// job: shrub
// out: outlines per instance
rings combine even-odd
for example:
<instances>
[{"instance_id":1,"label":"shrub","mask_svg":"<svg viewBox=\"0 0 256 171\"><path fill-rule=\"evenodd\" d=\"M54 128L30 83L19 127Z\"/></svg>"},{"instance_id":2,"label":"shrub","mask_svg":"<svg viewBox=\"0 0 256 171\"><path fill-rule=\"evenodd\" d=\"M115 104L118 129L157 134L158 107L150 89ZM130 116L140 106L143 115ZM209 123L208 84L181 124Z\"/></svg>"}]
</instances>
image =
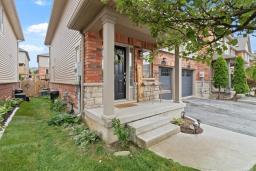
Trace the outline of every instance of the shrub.
<instances>
[{"instance_id":1,"label":"shrub","mask_svg":"<svg viewBox=\"0 0 256 171\"><path fill-rule=\"evenodd\" d=\"M184 122L182 118L173 118L172 122L170 123L174 123L173 124L181 126Z\"/></svg>"},{"instance_id":2,"label":"shrub","mask_svg":"<svg viewBox=\"0 0 256 171\"><path fill-rule=\"evenodd\" d=\"M120 144L123 148L127 147L129 142L129 136L130 132L129 128L125 127L125 125L121 124L120 120L116 118L115 117L112 121L112 127L114 131L114 133L118 138L118 140Z\"/></svg>"},{"instance_id":3,"label":"shrub","mask_svg":"<svg viewBox=\"0 0 256 171\"><path fill-rule=\"evenodd\" d=\"M92 131L88 128L87 128L83 125L79 125L74 128L74 135L73 139L74 139L76 144L84 147L88 145L89 144L94 144L100 141L100 137L98 136L96 132Z\"/></svg>"},{"instance_id":4,"label":"shrub","mask_svg":"<svg viewBox=\"0 0 256 171\"><path fill-rule=\"evenodd\" d=\"M53 115L48 122L48 125L53 126L61 126L65 124L76 124L80 123L80 118L74 115L69 114L65 113L56 113L58 114L53 114Z\"/></svg>"},{"instance_id":5,"label":"shrub","mask_svg":"<svg viewBox=\"0 0 256 171\"><path fill-rule=\"evenodd\" d=\"M7 113L10 111L4 106L0 106L0 128L1 126L2 125Z\"/></svg>"},{"instance_id":6,"label":"shrub","mask_svg":"<svg viewBox=\"0 0 256 171\"><path fill-rule=\"evenodd\" d=\"M97 132L91 131L87 126L86 128L84 124L81 124L81 122L80 118L74 115L69 114L65 113L61 114L62 113L56 113L58 114L54 114L50 120L48 121L48 125L53 126L67 126L68 129L71 130L70 134L74 140L77 145L84 147L89 144L95 144L95 143L100 141L100 137L95 133Z\"/></svg>"},{"instance_id":7,"label":"shrub","mask_svg":"<svg viewBox=\"0 0 256 171\"><path fill-rule=\"evenodd\" d=\"M57 99L55 99L54 102L51 107L52 111L57 112L66 112L66 106L67 108L66 102L59 98Z\"/></svg>"},{"instance_id":8,"label":"shrub","mask_svg":"<svg viewBox=\"0 0 256 171\"><path fill-rule=\"evenodd\" d=\"M240 94L247 93L249 90L249 88L247 84L245 70L244 64L244 60L240 57L237 57L235 60L235 65L234 72L233 83L234 89L236 93L236 94Z\"/></svg>"},{"instance_id":9,"label":"shrub","mask_svg":"<svg viewBox=\"0 0 256 171\"><path fill-rule=\"evenodd\" d=\"M228 67L226 62L224 58L223 57L219 57L216 61L213 66L214 73L213 80L214 87L218 88L218 99L220 99L220 90L221 88L225 88L227 86L228 82Z\"/></svg>"}]
</instances>

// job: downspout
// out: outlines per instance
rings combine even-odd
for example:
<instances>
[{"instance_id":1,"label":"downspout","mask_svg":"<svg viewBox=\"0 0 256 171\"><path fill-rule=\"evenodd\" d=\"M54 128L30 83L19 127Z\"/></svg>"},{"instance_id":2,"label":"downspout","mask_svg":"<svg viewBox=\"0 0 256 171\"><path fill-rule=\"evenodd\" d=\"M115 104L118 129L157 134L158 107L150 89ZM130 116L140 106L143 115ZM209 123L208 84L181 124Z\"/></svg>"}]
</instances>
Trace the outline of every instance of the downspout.
<instances>
[{"instance_id":1,"label":"downspout","mask_svg":"<svg viewBox=\"0 0 256 171\"><path fill-rule=\"evenodd\" d=\"M84 48L85 43L85 39L84 35L82 31L80 31L81 39L81 50L80 48L81 54L80 52L81 56L81 71L79 72L81 72L80 76L81 74L80 83L80 113L83 118L84 112L84 64L85 50L85 46Z\"/></svg>"}]
</instances>

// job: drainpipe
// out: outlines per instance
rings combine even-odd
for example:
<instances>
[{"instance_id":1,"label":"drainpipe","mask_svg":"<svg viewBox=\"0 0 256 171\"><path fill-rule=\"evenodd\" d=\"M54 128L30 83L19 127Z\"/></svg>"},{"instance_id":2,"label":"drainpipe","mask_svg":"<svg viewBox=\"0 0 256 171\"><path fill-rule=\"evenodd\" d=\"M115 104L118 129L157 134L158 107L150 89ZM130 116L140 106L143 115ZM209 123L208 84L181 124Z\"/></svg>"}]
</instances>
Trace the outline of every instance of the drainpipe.
<instances>
[{"instance_id":1,"label":"drainpipe","mask_svg":"<svg viewBox=\"0 0 256 171\"><path fill-rule=\"evenodd\" d=\"M81 74L80 83L80 113L83 117L84 113L84 64L85 50L85 46L84 48L85 43L85 39L84 35L82 31L80 31L81 39L81 47L80 51L81 53L80 52L81 58L81 72L80 76Z\"/></svg>"}]
</instances>

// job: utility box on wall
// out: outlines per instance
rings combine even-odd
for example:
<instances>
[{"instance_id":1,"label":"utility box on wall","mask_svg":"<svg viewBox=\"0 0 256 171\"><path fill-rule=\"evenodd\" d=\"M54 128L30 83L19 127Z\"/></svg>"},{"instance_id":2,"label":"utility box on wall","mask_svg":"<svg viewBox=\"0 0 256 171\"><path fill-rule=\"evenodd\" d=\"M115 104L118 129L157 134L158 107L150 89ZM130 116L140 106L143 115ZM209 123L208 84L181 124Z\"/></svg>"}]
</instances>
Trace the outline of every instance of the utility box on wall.
<instances>
[{"instance_id":1,"label":"utility box on wall","mask_svg":"<svg viewBox=\"0 0 256 171\"><path fill-rule=\"evenodd\" d=\"M206 77L205 76L205 72L204 71L200 71L199 73L199 77L202 78Z\"/></svg>"}]
</instances>

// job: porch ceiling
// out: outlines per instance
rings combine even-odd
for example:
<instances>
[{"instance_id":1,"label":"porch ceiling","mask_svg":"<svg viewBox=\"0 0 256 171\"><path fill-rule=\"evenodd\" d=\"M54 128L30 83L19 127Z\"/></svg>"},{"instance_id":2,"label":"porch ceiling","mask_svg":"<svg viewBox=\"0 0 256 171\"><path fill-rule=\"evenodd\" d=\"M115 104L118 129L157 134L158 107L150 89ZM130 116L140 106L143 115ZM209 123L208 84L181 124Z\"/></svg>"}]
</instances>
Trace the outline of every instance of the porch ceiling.
<instances>
[{"instance_id":1,"label":"porch ceiling","mask_svg":"<svg viewBox=\"0 0 256 171\"><path fill-rule=\"evenodd\" d=\"M90 31L94 32L99 31L102 29L102 18L104 15L108 15L114 18L115 18L115 30L123 35L136 38L145 41L154 43L155 42L151 35L149 30L144 26L140 26L130 21L128 17L120 14L114 10L114 9L113 5L105 5L99 0L81 0L76 10L73 14L67 26L71 29L77 30L81 32L85 32Z\"/></svg>"}]
</instances>

